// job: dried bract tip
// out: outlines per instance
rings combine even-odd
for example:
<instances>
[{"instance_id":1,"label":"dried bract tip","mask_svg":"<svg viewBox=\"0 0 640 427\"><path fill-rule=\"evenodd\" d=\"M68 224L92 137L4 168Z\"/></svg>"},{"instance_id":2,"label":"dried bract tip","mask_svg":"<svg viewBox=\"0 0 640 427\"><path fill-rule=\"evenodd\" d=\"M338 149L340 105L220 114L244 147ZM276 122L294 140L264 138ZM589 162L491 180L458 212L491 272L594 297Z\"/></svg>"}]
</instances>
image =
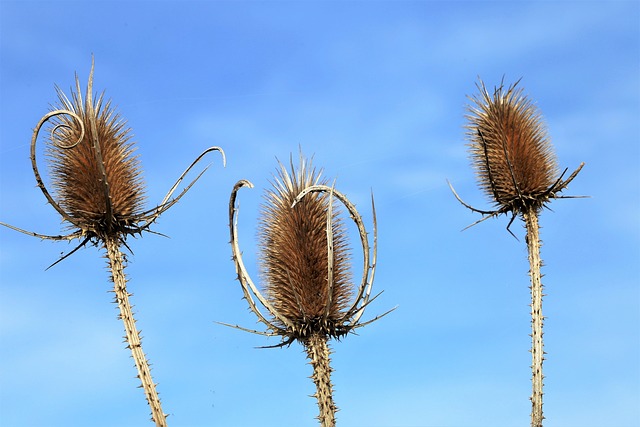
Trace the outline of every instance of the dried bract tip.
<instances>
[{"instance_id":1,"label":"dried bract tip","mask_svg":"<svg viewBox=\"0 0 640 427\"><path fill-rule=\"evenodd\" d=\"M311 163L301 158L298 170L292 164L290 173L282 163L272 189L266 192L259 228L261 272L265 283L267 299L279 314L289 320L300 336L304 337L313 332L334 336L340 335L337 329L341 324L353 295L353 288L350 265L350 253L345 226L330 194L319 192L307 195L304 199L294 204L298 195L307 188L321 183L320 173L313 169Z\"/></svg>"},{"instance_id":2,"label":"dried bract tip","mask_svg":"<svg viewBox=\"0 0 640 427\"><path fill-rule=\"evenodd\" d=\"M519 212L530 209L539 209L550 197L551 190L559 179L556 159L543 120L536 106L517 87L517 82L505 90L502 85L494 89L492 96L481 81L478 85L481 94L471 98L473 104L468 107L467 124L470 151L473 165L476 171L480 186L503 211Z\"/></svg>"}]
</instances>

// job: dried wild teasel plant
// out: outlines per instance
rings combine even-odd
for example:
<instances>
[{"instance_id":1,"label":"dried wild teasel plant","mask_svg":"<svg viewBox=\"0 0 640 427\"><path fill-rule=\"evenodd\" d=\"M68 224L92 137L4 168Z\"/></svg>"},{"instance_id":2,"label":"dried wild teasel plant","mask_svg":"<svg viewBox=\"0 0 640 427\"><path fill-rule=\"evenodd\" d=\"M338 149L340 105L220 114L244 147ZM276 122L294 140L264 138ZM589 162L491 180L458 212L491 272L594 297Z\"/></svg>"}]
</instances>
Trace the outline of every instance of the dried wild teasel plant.
<instances>
[{"instance_id":1,"label":"dried wild teasel plant","mask_svg":"<svg viewBox=\"0 0 640 427\"><path fill-rule=\"evenodd\" d=\"M56 264L88 243L101 246L105 249L112 280L114 284L115 302L118 306L126 330L126 340L131 351L147 401L151 408L152 419L157 426L166 426L166 416L162 409L135 323L127 289L125 272L126 258L120 248L127 247L126 238L131 235L142 235L162 213L177 203L181 198L202 175L206 168L174 198L174 193L191 169L209 152L218 151L222 154L224 164L224 152L218 147L208 148L185 170L158 206L144 211L144 187L138 158L134 154L134 145L130 140L130 131L108 101L104 102L102 94L94 101L93 90L93 77L94 65L92 61L86 94L83 100L79 81L76 75L76 90L70 99L57 87L61 107L44 115L35 128L31 142L31 161L37 184L47 200L62 217L69 230L70 234L51 236L27 231L4 223L0 224L20 232L43 239L56 240L67 240L82 239L79 245L52 265ZM51 126L46 151L52 184L56 197L51 196L40 175L36 159L36 143L45 122Z\"/></svg>"},{"instance_id":2,"label":"dried wild teasel plant","mask_svg":"<svg viewBox=\"0 0 640 427\"><path fill-rule=\"evenodd\" d=\"M238 242L236 197L240 187L254 187L249 181L241 180L234 187L230 197L229 214L231 242L238 279L251 309L266 327L266 331L251 330L235 325L225 325L268 336L281 336L282 342L272 347L281 347L297 341L302 344L312 367L319 412L318 419L323 427L335 426L336 405L333 400L333 388L330 377L331 372L329 338L339 339L387 314L383 314L365 322L360 321L366 306L378 296L370 297L375 272L377 248L377 227L374 202L372 197L373 223L373 248L371 248L363 220L353 204L341 193L321 179L320 175L301 154L299 167L296 172L292 159L290 174L282 163L272 189L267 191L259 225L260 268L266 296L258 290L245 268ZM350 269L350 250L344 221L332 204L336 198L344 205L358 229L363 251L363 276L357 289L353 284ZM256 298L268 313L263 315L256 302Z\"/></svg>"},{"instance_id":3,"label":"dried wild teasel plant","mask_svg":"<svg viewBox=\"0 0 640 427\"><path fill-rule=\"evenodd\" d=\"M475 212L482 214L483 218L473 223L470 227L489 218L510 213L511 218L506 229L513 235L509 227L518 215L525 223L528 255L530 265L532 332L532 396L531 427L541 427L543 422L543 374L542 367L545 353L543 349L543 331L541 265L538 217L541 210L553 199L576 197L559 195L577 175L585 164L583 163L565 180L566 169L559 175L556 159L541 115L536 107L517 86L519 81L506 89L502 83L491 95L482 82L477 85L481 95L471 98L472 104L468 107L467 126L471 159L477 175L480 186L496 205L496 210L490 211L477 209L467 204L451 189L460 203Z\"/></svg>"}]
</instances>

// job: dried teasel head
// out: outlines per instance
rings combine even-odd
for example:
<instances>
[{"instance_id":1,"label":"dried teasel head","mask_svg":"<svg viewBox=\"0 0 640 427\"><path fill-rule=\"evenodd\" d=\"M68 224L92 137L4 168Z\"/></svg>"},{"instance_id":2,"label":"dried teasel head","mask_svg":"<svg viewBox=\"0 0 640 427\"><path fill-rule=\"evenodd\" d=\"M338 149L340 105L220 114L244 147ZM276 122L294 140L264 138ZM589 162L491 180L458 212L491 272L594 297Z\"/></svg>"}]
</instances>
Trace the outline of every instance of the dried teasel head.
<instances>
[{"instance_id":1,"label":"dried teasel head","mask_svg":"<svg viewBox=\"0 0 640 427\"><path fill-rule=\"evenodd\" d=\"M530 208L539 209L549 197L551 189L558 179L558 169L555 155L539 110L522 92L522 88L517 88L517 83L505 89L503 85L497 87L491 95L481 81L478 85L481 94L472 98L473 105L469 106L468 123L467 127L471 157L481 187L499 207L514 212L524 211Z\"/></svg>"},{"instance_id":2,"label":"dried teasel head","mask_svg":"<svg viewBox=\"0 0 640 427\"><path fill-rule=\"evenodd\" d=\"M289 173L282 163L272 189L266 192L259 229L261 270L268 300L281 315L287 318L303 336L311 332L320 332L324 335L337 335L336 329L348 308L353 292L349 247L345 226L337 209L330 208L330 195L326 193L311 193L292 207L298 195L305 189L314 185L326 185L326 180L320 180L321 173L313 168L311 162L301 158L297 171L292 165ZM332 250L328 252L328 235L332 237ZM327 223L331 224L331 231L327 233ZM328 222L328 215L332 216Z\"/></svg>"},{"instance_id":3,"label":"dried teasel head","mask_svg":"<svg viewBox=\"0 0 640 427\"><path fill-rule=\"evenodd\" d=\"M229 203L229 224L233 256L239 281L250 308L268 330L264 332L226 324L250 332L268 336L280 336L283 340L277 347L289 344L295 340L305 343L313 336L340 338L352 331L373 322L387 314L393 309L368 321L360 322L365 309L377 296L370 297L374 279L377 256L377 220L372 196L373 228L373 246L369 242L369 237L361 216L345 195L321 180L320 175L300 154L300 165L296 171L292 160L290 172L281 164L273 188L266 193L259 226L260 262L266 297L255 285L245 267L238 240L236 198L240 187L254 187L248 180L241 180L234 186ZM362 249L363 270L360 284L356 286L351 280L350 251L344 223L336 207L338 201L342 204L357 227ZM258 306L256 299L268 313L264 314Z\"/></svg>"},{"instance_id":4,"label":"dried teasel head","mask_svg":"<svg viewBox=\"0 0 640 427\"><path fill-rule=\"evenodd\" d=\"M59 205L71 219L74 226L97 236L126 233L139 221L143 209L144 197L144 187L138 159L134 154L134 146L131 140L130 130L111 106L110 101L104 102L103 93L94 101L92 92L93 72L92 68L85 98L81 96L79 80L76 75L76 92L72 92L70 100L58 87L57 91L61 104L59 109L74 113L55 116L51 121L50 143L47 148L54 191Z\"/></svg>"},{"instance_id":5,"label":"dried teasel head","mask_svg":"<svg viewBox=\"0 0 640 427\"><path fill-rule=\"evenodd\" d=\"M69 99L61 90L57 89L60 105L42 117L32 133L30 155L33 172L38 186L49 203L61 216L70 232L65 235L45 235L29 231L1 222L1 225L29 235L51 240L64 240L83 239L79 246L55 262L52 266L63 260L90 241L94 243L113 239L120 243L124 243L128 235L139 234L149 229L151 225L160 215L178 202L204 173L208 166L176 196L173 196L186 176L209 152L219 151L226 165L225 155L221 147L210 147L203 151L179 177L160 204L144 211L144 187L139 162L126 124L112 108L109 101L105 102L101 94L94 102L93 91L93 77L94 65L93 60L85 97L82 97L79 80L76 75L76 90ZM51 127L46 152L55 199L44 184L38 165L36 145L41 131L46 123Z\"/></svg>"},{"instance_id":6,"label":"dried teasel head","mask_svg":"<svg viewBox=\"0 0 640 427\"><path fill-rule=\"evenodd\" d=\"M542 117L535 105L517 87L518 82L507 88L502 83L491 95L481 80L477 85L480 94L470 98L472 103L468 108L467 121L467 135L470 141L469 146L472 163L476 171L480 186L496 205L496 209L491 211L477 209L466 203L459 197L451 184L448 185L459 202L472 211L482 214L483 218L471 224L468 228L494 216L509 213L513 215L506 229L512 234L509 228L517 215L532 212L537 212L552 199L576 197L581 196L563 196L559 195L577 175L585 164L583 162L567 179L563 178L568 169L559 174L556 159Z\"/></svg>"}]
</instances>

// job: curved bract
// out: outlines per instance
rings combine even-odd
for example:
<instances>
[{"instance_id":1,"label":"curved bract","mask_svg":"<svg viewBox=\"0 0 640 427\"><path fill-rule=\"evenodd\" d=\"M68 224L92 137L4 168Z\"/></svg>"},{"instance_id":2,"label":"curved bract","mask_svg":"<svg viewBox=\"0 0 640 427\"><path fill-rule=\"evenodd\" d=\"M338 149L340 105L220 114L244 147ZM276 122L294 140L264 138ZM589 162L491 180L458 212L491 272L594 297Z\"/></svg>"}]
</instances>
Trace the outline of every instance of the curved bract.
<instances>
[{"instance_id":1,"label":"curved bract","mask_svg":"<svg viewBox=\"0 0 640 427\"><path fill-rule=\"evenodd\" d=\"M264 297L255 285L247 271L242 258L242 254L240 250L237 235L237 218L235 218L237 211L235 204L238 190L243 187L253 188L253 184L247 180L241 180L235 184L230 197L229 210L231 241L234 261L236 266L236 271L243 290L244 295L250 305L251 310L258 316L259 320L275 333L266 333L266 335L276 335L275 331L281 330L263 316L255 303L253 294L265 308L278 320L288 327L294 326L284 317L279 314Z\"/></svg>"}]
</instances>

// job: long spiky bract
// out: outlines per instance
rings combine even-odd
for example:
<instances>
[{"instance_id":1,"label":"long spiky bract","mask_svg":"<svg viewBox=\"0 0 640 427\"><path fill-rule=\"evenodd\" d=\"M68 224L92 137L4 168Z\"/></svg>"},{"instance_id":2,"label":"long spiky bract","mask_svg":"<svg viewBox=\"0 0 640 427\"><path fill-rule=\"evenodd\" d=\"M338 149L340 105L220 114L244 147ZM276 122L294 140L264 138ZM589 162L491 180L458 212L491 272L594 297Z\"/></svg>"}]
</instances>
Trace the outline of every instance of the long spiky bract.
<instances>
[{"instance_id":1,"label":"long spiky bract","mask_svg":"<svg viewBox=\"0 0 640 427\"><path fill-rule=\"evenodd\" d=\"M511 213L512 217L507 230L516 216L520 216L525 224L530 269L531 309L532 364L531 427L543 427L543 376L542 366L544 361L542 299L543 293L538 216L540 211L551 199L562 197L558 195L575 177L583 167L583 162L565 181L559 172L554 152L540 113L534 104L517 87L518 82L505 89L502 83L491 95L481 81L478 85L481 94L471 98L472 103L469 107L467 130L471 160L481 188L495 204L497 210L489 211L476 209L463 202L451 187L457 199L467 208L483 214L483 218L472 225L499 214Z\"/></svg>"},{"instance_id":2,"label":"long spiky bract","mask_svg":"<svg viewBox=\"0 0 640 427\"><path fill-rule=\"evenodd\" d=\"M316 397L319 408L319 419L322 426L334 426L336 407L333 401L333 388L330 377L331 372L329 338L338 338L383 316L389 312L366 322L359 322L365 308L374 299L369 297L374 277L377 248L377 226L372 199L374 230L373 249L369 244L368 236L362 219L352 203L340 192L320 178L320 173L301 155L297 171L292 161L290 171L281 164L272 189L267 191L259 224L260 269L266 296L258 289L246 271L238 243L236 198L238 190L243 187L254 187L246 180L239 181L232 191L229 207L231 241L238 279L251 309L267 328L265 332L236 327L243 330L270 336L279 335L283 341L277 347L287 345L297 340L303 345L314 371L312 377L316 387ZM342 203L357 226L363 250L364 266L362 280L357 289L352 282L349 245L345 225L338 209L334 205L336 199ZM268 313L263 315L256 302L256 298Z\"/></svg>"},{"instance_id":3,"label":"long spiky bract","mask_svg":"<svg viewBox=\"0 0 640 427\"><path fill-rule=\"evenodd\" d=\"M102 246L105 250L114 286L115 297L125 329L127 342L132 354L151 412L153 422L158 426L166 426L166 419L151 374L149 364L141 346L140 335L136 327L127 289L127 279L124 272L126 258L121 249L129 235L142 234L165 211L179 200L199 178L204 170L177 196L172 196L185 176L209 151L220 151L224 159L224 154L220 148L212 147L204 151L185 171L176 182L160 205L150 210L144 211L144 186L129 130L108 102L104 102L102 94L94 101L93 88L93 66L93 60L85 97L81 95L80 84L76 75L76 90L69 99L61 90L57 89L61 105L44 116L36 126L31 140L31 162L37 184L49 202L63 218L63 222L71 232L66 235L50 236L27 231L7 224L1 224L20 232L45 239L60 240L83 239L79 246L56 262L61 261L89 242ZM50 129L46 153L55 198L48 190L40 174L36 157L36 145L41 128L48 122Z\"/></svg>"}]
</instances>

